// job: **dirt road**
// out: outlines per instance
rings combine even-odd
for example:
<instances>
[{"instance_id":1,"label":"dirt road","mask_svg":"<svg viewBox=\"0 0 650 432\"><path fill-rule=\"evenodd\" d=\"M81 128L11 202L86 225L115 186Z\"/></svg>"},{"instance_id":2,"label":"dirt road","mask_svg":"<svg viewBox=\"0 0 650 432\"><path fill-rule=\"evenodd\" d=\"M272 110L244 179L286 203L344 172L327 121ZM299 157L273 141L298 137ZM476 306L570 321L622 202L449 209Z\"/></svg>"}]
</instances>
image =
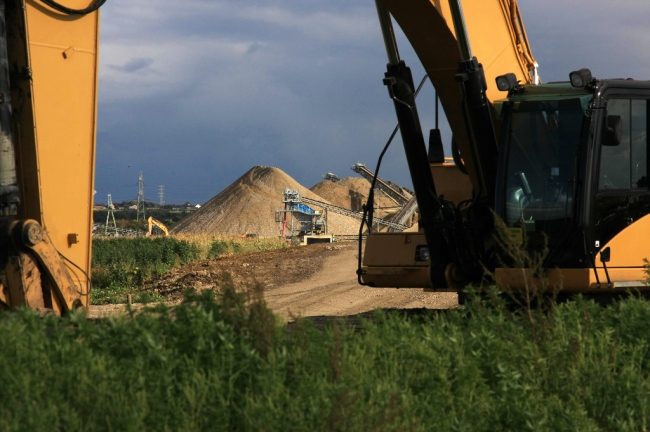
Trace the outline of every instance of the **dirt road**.
<instances>
[{"instance_id":1,"label":"dirt road","mask_svg":"<svg viewBox=\"0 0 650 432\"><path fill-rule=\"evenodd\" d=\"M288 319L291 315L314 316L340 316L351 315L379 308L420 308L445 309L457 306L457 295L450 293L426 293L419 289L405 289L371 288L358 285L356 276L357 256L357 243L343 243L323 244L223 257L195 262L169 272L146 288L166 297L170 303L178 302L185 288L218 290L227 278L226 271L237 285L258 282L264 284L266 301L273 311ZM110 315L121 312L125 306L91 306L90 316L95 317Z\"/></svg>"},{"instance_id":2,"label":"dirt road","mask_svg":"<svg viewBox=\"0 0 650 432\"><path fill-rule=\"evenodd\" d=\"M285 317L289 315L315 316L319 315L334 316L351 315L379 308L424 308L445 309L457 306L457 295L450 293L426 293L419 289L393 289L364 287L358 284L356 275L357 261L357 251L355 245L345 245L339 250L326 256L321 269L306 280L266 290L265 297L271 309Z\"/></svg>"}]
</instances>

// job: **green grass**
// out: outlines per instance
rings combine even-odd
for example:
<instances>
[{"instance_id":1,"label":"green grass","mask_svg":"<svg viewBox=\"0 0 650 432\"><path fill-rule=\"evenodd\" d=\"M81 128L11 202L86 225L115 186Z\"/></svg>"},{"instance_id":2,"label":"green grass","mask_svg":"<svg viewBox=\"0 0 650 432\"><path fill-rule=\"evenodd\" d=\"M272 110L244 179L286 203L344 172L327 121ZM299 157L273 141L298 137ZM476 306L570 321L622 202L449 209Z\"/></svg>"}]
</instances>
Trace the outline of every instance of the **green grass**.
<instances>
[{"instance_id":1,"label":"green grass","mask_svg":"<svg viewBox=\"0 0 650 432\"><path fill-rule=\"evenodd\" d=\"M378 313L374 322L365 322L363 331L355 333L336 324L320 330L304 319L289 328L279 325L260 299L260 290L252 291L250 303L232 287L215 299L211 292L188 296L182 305L170 308L160 304L142 313L92 322L81 316L42 319L26 309L0 318L0 430L98 430L349 431L391 431L597 430L646 431L650 417L650 302L631 298L605 308L581 299L543 311L512 313L501 305L470 304L465 308L411 319Z\"/></svg>"},{"instance_id":2,"label":"green grass","mask_svg":"<svg viewBox=\"0 0 650 432\"><path fill-rule=\"evenodd\" d=\"M142 290L144 284L160 276L173 268L201 259L214 258L221 255L277 249L287 247L286 242L276 239L259 239L225 238L213 236L187 236L178 238L174 237L93 239L92 276L92 286L91 303L95 305L111 303L125 303L127 295L131 294L134 302L143 303L163 300L162 296Z\"/></svg>"},{"instance_id":3,"label":"green grass","mask_svg":"<svg viewBox=\"0 0 650 432\"><path fill-rule=\"evenodd\" d=\"M93 239L92 276L92 289L91 300L92 304L118 303L124 303L128 294L132 294L136 302L161 300L162 298L141 291L142 286L148 281L163 274L173 268L201 258L201 249L190 242L169 237L158 237L154 238L133 238Z\"/></svg>"}]
</instances>

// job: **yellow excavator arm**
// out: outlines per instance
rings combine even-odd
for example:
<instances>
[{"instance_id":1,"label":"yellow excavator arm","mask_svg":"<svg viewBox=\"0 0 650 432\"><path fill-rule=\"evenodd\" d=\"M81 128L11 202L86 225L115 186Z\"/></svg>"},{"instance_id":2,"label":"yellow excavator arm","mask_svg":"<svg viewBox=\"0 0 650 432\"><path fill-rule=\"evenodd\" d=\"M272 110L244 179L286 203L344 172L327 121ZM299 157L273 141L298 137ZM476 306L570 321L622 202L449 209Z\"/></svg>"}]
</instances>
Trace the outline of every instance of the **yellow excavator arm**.
<instances>
[{"instance_id":1,"label":"yellow excavator arm","mask_svg":"<svg viewBox=\"0 0 650 432\"><path fill-rule=\"evenodd\" d=\"M161 222L157 220L150 216L148 219L148 231L146 235L147 236L151 236L153 227L155 226L161 230L165 235L165 236L169 236L169 231L165 225Z\"/></svg>"},{"instance_id":2,"label":"yellow excavator arm","mask_svg":"<svg viewBox=\"0 0 650 432\"><path fill-rule=\"evenodd\" d=\"M532 54L516 0L463 0L461 6L459 0L375 0L388 59L384 82L394 103L407 160L419 209L420 233L376 234L368 236L363 261L364 267L358 270L359 282L375 286L431 287L454 289L468 279L467 275L458 271L453 256L460 256L471 270L471 277L480 270L479 261L473 257L488 238L480 238L468 246L461 217L480 218L490 214L489 209L493 202L498 160L499 119L491 102L502 96L494 84L497 77L511 72L521 84L538 83L537 64ZM431 155L442 152L442 142L432 132L428 157L415 102L413 79L410 70L401 59L393 31L391 16L398 23L416 52L435 89L453 133L452 150L467 176L462 175L458 167ZM459 216L452 208L462 202L464 216ZM463 248L452 249L459 243Z\"/></svg>"},{"instance_id":3,"label":"yellow excavator arm","mask_svg":"<svg viewBox=\"0 0 650 432\"><path fill-rule=\"evenodd\" d=\"M638 131L640 148L648 147L645 119L650 107L650 80L596 79L587 68L569 72L569 81L541 84L517 5L515 0L375 0L388 60L384 82L393 101L419 211L419 232L368 235L363 263L358 270L360 283L375 286L420 287L459 292L469 284L479 285L490 279L513 290L556 289L571 292L619 292L630 289L648 291L646 265L650 247L639 241L650 229L650 206L621 206L620 202L635 202L648 194L646 150L632 151L631 127ZM403 29L433 82L454 134L457 146L452 143L455 165L445 163L439 131L431 130L428 155L415 101L415 88L411 71L400 58L392 27L391 14ZM442 168L460 174L465 168L471 184L451 195L449 185L460 185L462 176L436 176ZM492 103L498 98L498 111Z\"/></svg>"},{"instance_id":4,"label":"yellow excavator arm","mask_svg":"<svg viewBox=\"0 0 650 432\"><path fill-rule=\"evenodd\" d=\"M9 120L13 134L1 142L4 158L0 162L0 309L22 306L52 310L64 314L75 308L88 306L90 290L91 242L97 108L97 73L99 37L99 8L105 0L66 0L62 5L53 0L5 0L0 17L6 24L0 32L0 64L8 65L8 70L0 70L0 91L3 105L11 107Z\"/></svg>"},{"instance_id":5,"label":"yellow excavator arm","mask_svg":"<svg viewBox=\"0 0 650 432\"><path fill-rule=\"evenodd\" d=\"M459 86L455 79L461 57L451 12L448 0L379 0L397 22L413 47L436 90L455 139L461 154L470 155L472 151L467 134L467 130L462 109L462 94ZM473 54L482 63L488 85L487 96L490 101L503 97L494 84L496 77L508 73L515 73L520 83L535 83L538 79L537 64L533 57L524 26L516 0L463 0L462 4L469 39ZM478 191L479 180L473 158L464 158L472 186Z\"/></svg>"}]
</instances>

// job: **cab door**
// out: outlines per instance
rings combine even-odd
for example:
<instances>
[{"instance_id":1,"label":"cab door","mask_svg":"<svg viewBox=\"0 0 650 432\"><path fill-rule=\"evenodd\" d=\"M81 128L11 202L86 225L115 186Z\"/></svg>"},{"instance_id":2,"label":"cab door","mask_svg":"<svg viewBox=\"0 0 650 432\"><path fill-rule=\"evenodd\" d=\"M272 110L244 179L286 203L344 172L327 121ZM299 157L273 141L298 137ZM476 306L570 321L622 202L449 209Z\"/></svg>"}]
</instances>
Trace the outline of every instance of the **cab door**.
<instances>
[{"instance_id":1,"label":"cab door","mask_svg":"<svg viewBox=\"0 0 650 432\"><path fill-rule=\"evenodd\" d=\"M650 229L650 216L644 219L650 212L650 192L648 178L648 131L650 108L650 93L640 95L637 89L634 94L627 94L624 90L617 94L612 93L606 97L606 101L602 124L606 124L606 116L620 116L622 130L620 143L614 146L608 145L602 129L596 135L599 155L596 181L597 185L592 208L593 222L592 250L597 252L613 241L622 231L643 220L644 228L637 224L634 231L639 230L638 234L645 233L646 239ZM642 265L642 258L650 258L650 256L638 258L635 254L629 255L634 245L627 245L625 256L636 256L626 264L621 261L623 252L620 247L616 252L612 251L613 257L618 265L637 267ZM638 242L646 241L639 237Z\"/></svg>"}]
</instances>

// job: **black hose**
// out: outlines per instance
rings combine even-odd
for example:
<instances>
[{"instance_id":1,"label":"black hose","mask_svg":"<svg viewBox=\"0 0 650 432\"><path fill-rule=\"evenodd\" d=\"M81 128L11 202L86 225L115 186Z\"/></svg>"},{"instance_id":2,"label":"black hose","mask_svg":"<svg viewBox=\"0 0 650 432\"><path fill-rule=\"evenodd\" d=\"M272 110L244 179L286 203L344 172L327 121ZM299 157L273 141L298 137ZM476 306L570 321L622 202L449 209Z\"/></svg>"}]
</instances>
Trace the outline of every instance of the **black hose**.
<instances>
[{"instance_id":1,"label":"black hose","mask_svg":"<svg viewBox=\"0 0 650 432\"><path fill-rule=\"evenodd\" d=\"M368 224L369 234L372 227L372 219L374 196L374 191L380 167L384 156L400 127L398 122L383 149L379 157L371 184L367 203L363 207L363 213L359 231L358 250L358 266L357 270L358 282L361 285L368 285L361 280L362 272L362 237L364 225L366 222ZM428 78L428 74L425 74L420 83L414 95L414 99L417 97L422 87Z\"/></svg>"},{"instance_id":2,"label":"black hose","mask_svg":"<svg viewBox=\"0 0 650 432\"><path fill-rule=\"evenodd\" d=\"M361 271L362 263L362 239L364 224L367 223L369 228L369 233L372 226L372 217L374 197L374 190L380 167L384 156L399 129L399 123L394 129L383 149L379 157L371 185L367 202L363 207L363 213L359 233L359 239L358 246L359 250L358 257L358 270L357 268L358 282L361 285L366 285L361 279L362 269Z\"/></svg>"},{"instance_id":3,"label":"black hose","mask_svg":"<svg viewBox=\"0 0 650 432\"><path fill-rule=\"evenodd\" d=\"M62 13L69 15L76 15L81 16L86 15L95 11L99 9L107 0L95 0L91 5L84 9L72 9L64 6L58 3L53 0L39 0L43 3L55 10Z\"/></svg>"}]
</instances>

